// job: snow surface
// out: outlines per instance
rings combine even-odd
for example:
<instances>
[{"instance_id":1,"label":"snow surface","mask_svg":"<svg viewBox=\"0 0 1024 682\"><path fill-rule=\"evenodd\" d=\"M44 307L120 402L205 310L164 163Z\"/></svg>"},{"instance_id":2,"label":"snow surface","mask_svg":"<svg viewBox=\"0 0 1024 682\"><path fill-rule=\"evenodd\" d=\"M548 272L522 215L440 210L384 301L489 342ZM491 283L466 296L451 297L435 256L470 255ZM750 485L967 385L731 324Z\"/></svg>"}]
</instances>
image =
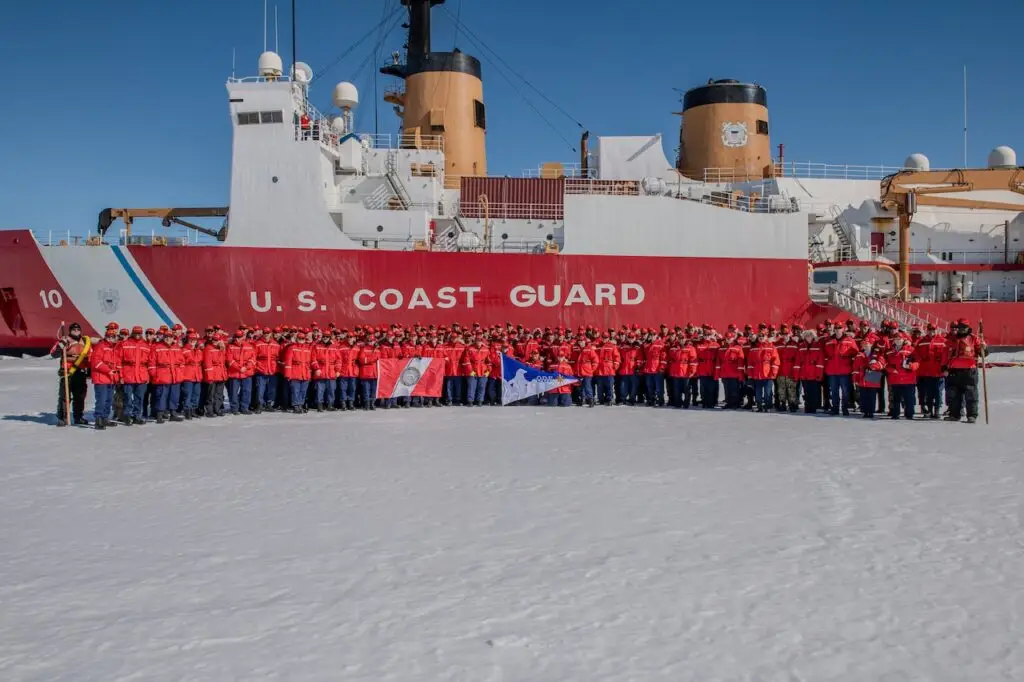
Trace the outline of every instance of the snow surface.
<instances>
[{"instance_id":1,"label":"snow surface","mask_svg":"<svg viewBox=\"0 0 1024 682\"><path fill-rule=\"evenodd\" d=\"M470 680L475 681L722 680L781 681L1024 680L1024 552L1020 500L1024 369L990 371L993 426L640 409L488 408L237 418L106 431L51 428L56 375L52 362L10 361L0 364L0 672L1 680Z\"/></svg>"}]
</instances>

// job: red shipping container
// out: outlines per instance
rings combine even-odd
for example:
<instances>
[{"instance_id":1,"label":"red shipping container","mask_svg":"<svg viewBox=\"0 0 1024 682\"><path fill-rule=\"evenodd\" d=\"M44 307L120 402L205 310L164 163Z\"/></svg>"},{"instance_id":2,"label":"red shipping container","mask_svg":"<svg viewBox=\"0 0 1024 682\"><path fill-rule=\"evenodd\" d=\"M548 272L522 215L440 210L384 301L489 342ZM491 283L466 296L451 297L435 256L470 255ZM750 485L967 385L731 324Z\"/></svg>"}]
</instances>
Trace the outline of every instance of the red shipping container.
<instances>
[{"instance_id":1,"label":"red shipping container","mask_svg":"<svg viewBox=\"0 0 1024 682\"><path fill-rule=\"evenodd\" d=\"M470 218L483 218L485 213L481 196L486 196L489 217L497 219L545 219L562 220L564 216L564 197L565 179L485 177L465 177L461 177L460 215Z\"/></svg>"}]
</instances>

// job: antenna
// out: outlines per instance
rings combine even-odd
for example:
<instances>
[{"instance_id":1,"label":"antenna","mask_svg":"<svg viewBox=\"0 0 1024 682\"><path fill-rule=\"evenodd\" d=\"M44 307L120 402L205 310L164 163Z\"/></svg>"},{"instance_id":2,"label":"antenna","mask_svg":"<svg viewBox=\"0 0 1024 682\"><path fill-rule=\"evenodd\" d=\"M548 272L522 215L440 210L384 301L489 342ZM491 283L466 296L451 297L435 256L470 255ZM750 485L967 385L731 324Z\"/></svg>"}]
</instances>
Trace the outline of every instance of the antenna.
<instances>
[{"instance_id":1,"label":"antenna","mask_svg":"<svg viewBox=\"0 0 1024 682\"><path fill-rule=\"evenodd\" d=\"M234 46L232 49L232 79L236 78L235 77L236 65L236 49Z\"/></svg>"},{"instance_id":2,"label":"antenna","mask_svg":"<svg viewBox=\"0 0 1024 682\"><path fill-rule=\"evenodd\" d=\"M264 0L263 25L263 52L267 52L267 0Z\"/></svg>"},{"instance_id":3,"label":"antenna","mask_svg":"<svg viewBox=\"0 0 1024 682\"><path fill-rule=\"evenodd\" d=\"M279 43L278 40L278 8L275 2L275 25L274 23L275 31L275 53L279 53L278 48Z\"/></svg>"},{"instance_id":4,"label":"antenna","mask_svg":"<svg viewBox=\"0 0 1024 682\"><path fill-rule=\"evenodd\" d=\"M296 54L297 50L296 43L296 0L292 0L291 5L292 36L292 65L293 71L297 74L298 71L297 66L297 59Z\"/></svg>"},{"instance_id":5,"label":"antenna","mask_svg":"<svg viewBox=\"0 0 1024 682\"><path fill-rule=\"evenodd\" d=\"M963 86L964 108L964 124L963 133L964 155L964 168L968 168L968 127L967 78L967 67L965 63L963 70Z\"/></svg>"}]
</instances>

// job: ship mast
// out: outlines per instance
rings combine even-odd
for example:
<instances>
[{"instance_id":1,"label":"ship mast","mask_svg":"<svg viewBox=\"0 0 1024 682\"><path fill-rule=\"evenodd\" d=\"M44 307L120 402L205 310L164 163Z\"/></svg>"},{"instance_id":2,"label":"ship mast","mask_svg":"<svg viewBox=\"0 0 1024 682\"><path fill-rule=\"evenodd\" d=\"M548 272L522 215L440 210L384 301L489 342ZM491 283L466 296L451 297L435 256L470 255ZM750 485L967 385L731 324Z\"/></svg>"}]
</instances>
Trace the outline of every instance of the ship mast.
<instances>
[{"instance_id":1,"label":"ship mast","mask_svg":"<svg viewBox=\"0 0 1024 682\"><path fill-rule=\"evenodd\" d=\"M381 73L404 79L404 90L387 90L383 99L393 104L402 121L402 146L408 148L441 149L445 155L445 187L458 188L462 176L486 175L486 116L483 98L481 67L479 60L457 49L450 52L434 52L431 48L431 11L434 6L443 4L444 0L400 0L409 13L405 64L396 57L380 69Z\"/></svg>"}]
</instances>

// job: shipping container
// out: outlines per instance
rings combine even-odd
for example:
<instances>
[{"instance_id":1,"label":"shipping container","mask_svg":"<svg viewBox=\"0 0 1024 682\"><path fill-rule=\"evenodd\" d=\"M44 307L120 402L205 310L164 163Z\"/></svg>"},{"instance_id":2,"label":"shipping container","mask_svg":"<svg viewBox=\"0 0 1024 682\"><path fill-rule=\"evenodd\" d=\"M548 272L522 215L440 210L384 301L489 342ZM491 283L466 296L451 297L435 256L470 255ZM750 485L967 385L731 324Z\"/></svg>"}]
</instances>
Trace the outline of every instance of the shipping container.
<instances>
[{"instance_id":1,"label":"shipping container","mask_svg":"<svg viewBox=\"0 0 1024 682\"><path fill-rule=\"evenodd\" d=\"M461 180L460 215L469 218L485 218L485 202L487 216L497 219L539 219L564 220L564 199L565 179L487 177L463 176Z\"/></svg>"}]
</instances>

